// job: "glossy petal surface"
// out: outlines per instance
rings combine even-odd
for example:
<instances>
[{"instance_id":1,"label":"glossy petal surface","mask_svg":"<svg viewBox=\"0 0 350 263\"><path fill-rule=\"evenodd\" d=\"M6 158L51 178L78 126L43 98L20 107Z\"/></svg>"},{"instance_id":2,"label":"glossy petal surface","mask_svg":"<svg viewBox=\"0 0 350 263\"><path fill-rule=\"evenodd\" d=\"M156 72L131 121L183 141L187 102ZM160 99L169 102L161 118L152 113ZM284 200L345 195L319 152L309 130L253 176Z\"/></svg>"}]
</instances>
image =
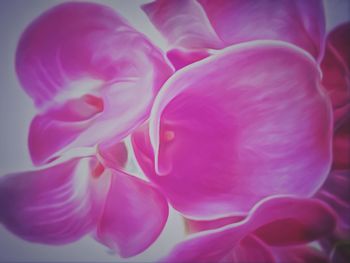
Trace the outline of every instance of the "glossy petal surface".
<instances>
[{"instance_id":1,"label":"glossy petal surface","mask_svg":"<svg viewBox=\"0 0 350 263\"><path fill-rule=\"evenodd\" d=\"M136 157L147 176L163 190L174 207L187 216L203 218L245 214L253 205L264 197L276 194L290 194L307 197L313 194L325 180L329 170L331 158L331 111L328 99L321 90L319 75L316 65L302 50L275 41L260 41L252 43L237 45L178 72L165 84L164 88L157 98L151 115L149 139L146 129L134 134L133 141Z\"/></svg>"},{"instance_id":2,"label":"glossy petal surface","mask_svg":"<svg viewBox=\"0 0 350 263\"><path fill-rule=\"evenodd\" d=\"M5 176L0 178L0 221L8 229L15 234L26 240L47 244L62 244L74 241L80 238L91 230L96 222L96 220L93 206L91 202L89 185L87 184L89 173L88 159L73 159L71 160L51 167L36 171L19 173Z\"/></svg>"},{"instance_id":3,"label":"glossy petal surface","mask_svg":"<svg viewBox=\"0 0 350 263\"><path fill-rule=\"evenodd\" d=\"M49 10L32 22L22 35L16 52L16 68L19 79L25 91L31 96L40 112L33 124L30 140L35 141L41 136L47 150L35 149L40 146L37 142L29 144L34 164L46 163L53 154L59 155L61 151L75 147L92 145L112 137L118 140L124 137L137 125L147 118L150 110L150 106L156 93L172 71L165 62L161 52L143 35L131 27L111 8L98 4L77 2L61 4ZM94 97L101 101L96 106L104 106L97 110L99 117L93 112L88 113L84 112L86 119L84 124L72 117L68 120L59 118L64 123L57 123L57 116L52 116L52 112L70 102L86 96ZM48 137L41 135L46 133L50 129ZM55 144L51 145L50 140L54 140Z\"/></svg>"},{"instance_id":4,"label":"glossy petal surface","mask_svg":"<svg viewBox=\"0 0 350 263\"><path fill-rule=\"evenodd\" d=\"M316 200L308 199L301 199L286 197L278 197L268 199L262 202L254 208L246 219L241 222L217 229L200 233L191 237L177 245L169 255L161 261L164 262L222 262L232 262L232 260L226 260L237 246L241 244L242 240L258 229L280 220L289 219L298 222L307 222L309 228L319 235L314 236L316 239L328 234L333 230L336 220L332 211L323 203ZM279 230L270 229L272 233Z\"/></svg>"},{"instance_id":5,"label":"glossy petal surface","mask_svg":"<svg viewBox=\"0 0 350 263\"><path fill-rule=\"evenodd\" d=\"M159 235L165 225L168 215L168 205L162 194L155 188L148 183L120 171L112 170L108 170L107 173L110 173L111 179L110 187L108 193L103 212L99 220L96 235L97 240L114 250L123 257L129 257L140 253L152 244Z\"/></svg>"},{"instance_id":6,"label":"glossy petal surface","mask_svg":"<svg viewBox=\"0 0 350 263\"><path fill-rule=\"evenodd\" d=\"M177 46L187 48L212 48L216 49L234 44L255 40L280 40L292 43L304 49L317 58L320 54L323 47L323 43L325 23L324 12L322 2L317 0L313 1L281 1L275 2L267 0L261 1L247 0L221 0L217 1L197 0L170 1L158 0L142 7L152 22L165 37L171 46Z\"/></svg>"}]
</instances>

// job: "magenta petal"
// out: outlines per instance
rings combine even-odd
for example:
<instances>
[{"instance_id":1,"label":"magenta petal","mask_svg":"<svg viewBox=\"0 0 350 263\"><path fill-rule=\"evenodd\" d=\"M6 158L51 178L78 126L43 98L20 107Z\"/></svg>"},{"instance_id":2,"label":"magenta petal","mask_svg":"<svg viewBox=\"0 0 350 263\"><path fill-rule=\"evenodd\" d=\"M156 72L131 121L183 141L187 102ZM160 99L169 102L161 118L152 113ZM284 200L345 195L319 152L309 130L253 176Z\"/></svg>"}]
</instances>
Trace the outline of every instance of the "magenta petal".
<instances>
[{"instance_id":1,"label":"magenta petal","mask_svg":"<svg viewBox=\"0 0 350 263\"><path fill-rule=\"evenodd\" d=\"M204 11L198 2L194 0L177 1L157 0L142 6L142 8L156 28L165 36L171 46L175 46L189 48L222 48L223 44L212 27Z\"/></svg>"},{"instance_id":2,"label":"magenta petal","mask_svg":"<svg viewBox=\"0 0 350 263\"><path fill-rule=\"evenodd\" d=\"M120 171L112 170L107 170L111 176L111 183L104 206L104 210L100 219L97 230L96 235L97 240L114 250L123 257L130 257L142 252L154 242L161 232L166 222L168 215L168 206L166 200L160 192L148 183Z\"/></svg>"},{"instance_id":3,"label":"magenta petal","mask_svg":"<svg viewBox=\"0 0 350 263\"><path fill-rule=\"evenodd\" d=\"M173 250L162 262L219 262L229 256L232 252L240 243L245 238L258 229L267 225L286 219L291 219L297 221L306 222L315 232L319 232L318 238L324 235L330 234L334 228L336 220L332 211L320 201L311 199L300 199L288 197L277 197L266 199L254 207L246 219L240 222L214 230L207 231L194 235L176 246Z\"/></svg>"},{"instance_id":4,"label":"magenta petal","mask_svg":"<svg viewBox=\"0 0 350 263\"><path fill-rule=\"evenodd\" d=\"M304 197L313 195L324 181L329 171L331 159L331 111L328 99L321 90L319 73L315 62L300 49L276 41L259 41L252 43L233 46L218 55L212 56L183 69L174 74L165 85L155 102L150 121L150 139L147 134L135 133L133 141L136 157L145 174L164 191L174 207L188 217L211 218L245 214L257 202L265 197L276 194L291 194ZM155 156L151 156L154 148Z\"/></svg>"},{"instance_id":5,"label":"magenta petal","mask_svg":"<svg viewBox=\"0 0 350 263\"><path fill-rule=\"evenodd\" d=\"M72 142L89 127L103 109L103 102L100 98L89 95L86 95L78 99L73 99L66 102L61 105L56 105L42 114L37 115L32 121L31 124L28 139L30 153L33 163L37 165L44 163L53 159L52 156L60 150L64 150L66 146Z\"/></svg>"},{"instance_id":6,"label":"magenta petal","mask_svg":"<svg viewBox=\"0 0 350 263\"><path fill-rule=\"evenodd\" d=\"M201 4L207 14L210 21L218 35L226 45L261 39L272 40L282 40L296 45L304 49L316 58L321 55L325 28L325 19L322 1L315 0L307 1L300 0L294 1L285 0L276 2L268 0L253 1L239 0L222 0L216 1L198 0Z\"/></svg>"},{"instance_id":7,"label":"magenta petal","mask_svg":"<svg viewBox=\"0 0 350 263\"><path fill-rule=\"evenodd\" d=\"M71 160L45 169L8 175L0 178L0 222L9 230L22 238L33 242L37 242L47 244L62 244L74 241L80 238L91 230L94 226L96 218L92 203L91 203L88 180L89 174L89 159L73 159Z\"/></svg>"},{"instance_id":8,"label":"magenta petal","mask_svg":"<svg viewBox=\"0 0 350 263\"><path fill-rule=\"evenodd\" d=\"M173 46L192 49L203 49L212 48L217 49L235 44L253 40L280 40L294 44L304 49L317 58L322 51L325 27L325 22L323 6L322 2L317 0L307 1L302 0L292 1L285 0L276 2L267 0L259 1L233 0L221 0L217 1L197 0L171 1L157 0L143 7L150 20L169 42Z\"/></svg>"},{"instance_id":9,"label":"magenta petal","mask_svg":"<svg viewBox=\"0 0 350 263\"><path fill-rule=\"evenodd\" d=\"M349 50L350 42L350 23L346 23L336 28L328 35L325 55L321 64L323 75L323 80L322 82L327 91L327 92L331 99L333 105L335 126L337 127L342 120L350 115L350 54Z\"/></svg>"},{"instance_id":10,"label":"magenta petal","mask_svg":"<svg viewBox=\"0 0 350 263\"><path fill-rule=\"evenodd\" d=\"M49 10L32 22L23 34L17 47L16 60L16 68L19 79L25 91L31 96L40 112L38 116L45 116L46 120L35 120L34 142L31 148L42 148L36 140L49 130L49 140L55 140L54 145L48 145L46 149L32 149L33 159L37 164L42 163L57 155L62 151L71 148L92 145L108 139L113 138L118 141L129 134L131 130L144 121L148 117L153 100L159 89L172 72L160 51L143 35L130 26L111 8L98 4L77 2L61 4ZM83 97L89 97L87 104L92 104L90 109L79 113L80 107L65 105L71 101L75 102ZM61 109L56 115L57 108L62 108L62 104L69 108L64 116Z\"/></svg>"}]
</instances>

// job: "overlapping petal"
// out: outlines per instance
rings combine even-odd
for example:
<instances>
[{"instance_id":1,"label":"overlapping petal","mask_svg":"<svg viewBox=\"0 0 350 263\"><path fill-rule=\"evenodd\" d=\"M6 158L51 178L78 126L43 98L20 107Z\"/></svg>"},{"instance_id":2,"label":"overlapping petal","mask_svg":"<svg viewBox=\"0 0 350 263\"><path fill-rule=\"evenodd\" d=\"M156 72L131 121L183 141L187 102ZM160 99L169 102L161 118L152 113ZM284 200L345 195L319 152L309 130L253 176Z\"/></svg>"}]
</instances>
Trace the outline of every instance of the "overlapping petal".
<instances>
[{"instance_id":1,"label":"overlapping petal","mask_svg":"<svg viewBox=\"0 0 350 263\"><path fill-rule=\"evenodd\" d=\"M320 201L313 199L302 199L287 197L276 197L264 200L253 209L245 220L214 230L206 231L193 236L178 244L168 256L161 261L164 262L232 262L235 248L236 250L238 246L242 246L242 241L254 232L258 231L268 225L287 219L297 224L301 222L304 226L303 230L307 230L304 234L305 240L300 240L300 242L306 242L327 235L333 231L336 221L335 216L330 208ZM278 229L270 228L270 236L275 235L279 235ZM265 249L264 258L268 258L271 253L268 249ZM255 262L259 262L261 253L256 253L259 257L255 258ZM261 251L261 246L252 245ZM255 241L263 245L265 243L260 243L258 238ZM313 238L308 235L312 233Z\"/></svg>"},{"instance_id":2,"label":"overlapping petal","mask_svg":"<svg viewBox=\"0 0 350 263\"><path fill-rule=\"evenodd\" d=\"M88 181L89 173L89 159L80 160L77 158L54 166L36 171L19 173L5 176L0 178L0 222L6 226L10 231L22 238L30 241L48 244L61 244L75 241L93 229L96 219L95 214L97 212L92 204L91 191Z\"/></svg>"},{"instance_id":3,"label":"overlapping petal","mask_svg":"<svg viewBox=\"0 0 350 263\"><path fill-rule=\"evenodd\" d=\"M221 0L217 1L197 0L187 0L177 1L157 0L143 6L143 9L157 29L162 33L172 47L180 47L190 49L216 49L243 42L254 40L282 40L296 45L304 49L316 58L322 57L323 42L325 27L325 21L322 1L317 0L307 1L280 1L276 2L267 0L259 1L247 0Z\"/></svg>"},{"instance_id":4,"label":"overlapping petal","mask_svg":"<svg viewBox=\"0 0 350 263\"><path fill-rule=\"evenodd\" d=\"M331 155L331 111L328 99L320 88L320 76L314 61L303 51L281 42L267 41L258 41L231 47L216 55L178 71L165 85L156 100L151 116L149 139L146 129L142 129L133 135L133 143L136 157L147 176L163 190L175 208L189 217L210 218L245 214L253 205L264 197L276 194L291 194L305 197L314 194L326 178L330 167Z\"/></svg>"},{"instance_id":5,"label":"overlapping petal","mask_svg":"<svg viewBox=\"0 0 350 263\"><path fill-rule=\"evenodd\" d=\"M330 174L321 190L315 195L320 199L328 203L337 213L339 217L339 225L338 223L339 232L342 236L346 235L350 235L350 188L350 170L333 170Z\"/></svg>"},{"instance_id":6,"label":"overlapping petal","mask_svg":"<svg viewBox=\"0 0 350 263\"><path fill-rule=\"evenodd\" d=\"M168 217L168 205L163 195L151 184L119 170L125 163L126 153L125 146L121 143L100 147L98 158L92 157L77 158L53 165L45 169L5 176L0 181L0 222L13 233L26 240L47 244L62 244L72 242L89 233L94 233L95 238L115 251L123 257L133 256L143 251L155 241L163 229ZM112 158L117 161L112 163Z\"/></svg>"},{"instance_id":7,"label":"overlapping petal","mask_svg":"<svg viewBox=\"0 0 350 263\"><path fill-rule=\"evenodd\" d=\"M96 235L97 240L98 240L117 252L123 257L128 257L133 256L143 251L153 243L164 227L168 216L168 205L162 194L155 188L148 183L137 178L126 174L120 171L111 171L111 183L106 201L104 205L104 210L98 225Z\"/></svg>"},{"instance_id":8,"label":"overlapping petal","mask_svg":"<svg viewBox=\"0 0 350 263\"><path fill-rule=\"evenodd\" d=\"M322 83L326 89L328 94L330 97L332 102L334 113L334 120L336 127L342 124L350 115L350 54L349 50L350 42L350 23L346 23L337 27L332 31L329 34L327 38L326 49L324 57L321 64L323 75L323 79Z\"/></svg>"},{"instance_id":9,"label":"overlapping petal","mask_svg":"<svg viewBox=\"0 0 350 263\"><path fill-rule=\"evenodd\" d=\"M23 34L17 47L16 60L16 68L19 79L24 89L32 98L40 111L39 115L33 120L29 141L32 158L35 164L40 164L46 162L54 155L59 155L60 151L75 147L92 145L112 137L118 140L125 136L136 126L147 118L153 98L172 71L165 61L160 51L143 35L134 29L112 9L102 5L90 3L64 3L49 10L32 22ZM83 112L78 113L79 117L85 116L84 120L67 117L62 119L63 112L69 114L71 104L82 105ZM91 107L90 102L86 102L86 97L94 97L96 104ZM41 137L41 143L46 145L44 150L36 141ZM52 114L58 110L60 114ZM50 136L42 136L48 132Z\"/></svg>"}]
</instances>

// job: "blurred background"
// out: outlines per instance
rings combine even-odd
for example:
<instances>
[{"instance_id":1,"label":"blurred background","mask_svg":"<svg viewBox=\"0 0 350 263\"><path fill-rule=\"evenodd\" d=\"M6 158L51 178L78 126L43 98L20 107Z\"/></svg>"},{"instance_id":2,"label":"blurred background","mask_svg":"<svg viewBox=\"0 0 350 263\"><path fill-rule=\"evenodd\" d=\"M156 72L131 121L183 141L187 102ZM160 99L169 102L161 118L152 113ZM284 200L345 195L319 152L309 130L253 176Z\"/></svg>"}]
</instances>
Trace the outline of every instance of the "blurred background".
<instances>
[{"instance_id":1,"label":"blurred background","mask_svg":"<svg viewBox=\"0 0 350 263\"><path fill-rule=\"evenodd\" d=\"M34 107L31 100L20 87L15 73L14 66L15 51L20 35L29 23L44 11L53 6L66 1L52 0L0 0L0 107L0 176L17 171L24 171L32 168L27 148L27 135L30 122L35 113ZM181 218L172 210L165 229L158 240L145 252L135 257L127 259L120 258L90 237L86 237L72 244L61 246L52 246L40 245L23 241L10 233L0 224L0 262L107 262L152 262L167 254L174 244L183 238L184 232ZM165 42L147 19L145 15L138 6L151 1L133 0L102 0L100 1L89 1L102 3L112 7L128 20L131 25L148 36L158 47L165 48ZM335 26L350 19L350 0L325 0L325 4L327 20L327 32Z\"/></svg>"}]
</instances>

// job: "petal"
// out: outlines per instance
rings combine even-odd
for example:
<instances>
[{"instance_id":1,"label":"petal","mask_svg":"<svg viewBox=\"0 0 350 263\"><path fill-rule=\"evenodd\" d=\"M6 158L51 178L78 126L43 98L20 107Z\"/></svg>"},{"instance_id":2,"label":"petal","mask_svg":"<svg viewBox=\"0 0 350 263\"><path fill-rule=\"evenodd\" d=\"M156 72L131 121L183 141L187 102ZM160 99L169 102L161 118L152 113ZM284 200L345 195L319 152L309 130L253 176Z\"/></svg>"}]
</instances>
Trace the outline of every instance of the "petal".
<instances>
[{"instance_id":1,"label":"petal","mask_svg":"<svg viewBox=\"0 0 350 263\"><path fill-rule=\"evenodd\" d=\"M177 72L165 85L155 102L150 121L150 138L145 134L135 133L133 139L136 158L147 176L163 190L174 207L187 217L208 219L236 215L244 215L253 205L264 197L276 194L291 194L304 197L313 195L326 178L330 167L331 155L331 111L328 99L321 90L319 75L316 64L301 50L281 42L269 41L259 41L252 43L237 45L225 50L221 53L198 62Z\"/></svg>"},{"instance_id":2,"label":"petal","mask_svg":"<svg viewBox=\"0 0 350 263\"><path fill-rule=\"evenodd\" d=\"M204 11L196 0L175 1L158 0L151 3L146 4L142 6L143 10L155 26L165 37L171 46L175 46L189 48L223 48L222 42L212 27Z\"/></svg>"},{"instance_id":3,"label":"petal","mask_svg":"<svg viewBox=\"0 0 350 263\"><path fill-rule=\"evenodd\" d=\"M89 159L83 159L81 160L76 158L54 166L36 171L19 173L5 176L0 178L0 222L9 230L18 236L29 241L47 244L62 244L74 241L80 238L93 229L96 219L96 211L92 203L88 181L89 171Z\"/></svg>"},{"instance_id":4,"label":"petal","mask_svg":"<svg viewBox=\"0 0 350 263\"><path fill-rule=\"evenodd\" d=\"M167 1L161 0L157 0L143 7L150 20L169 42L173 46L192 49L203 49L212 48L216 49L243 42L254 40L282 40L296 45L304 49L317 58L322 51L325 26L325 22L323 6L322 2L317 0L311 1L280 1L277 3L266 0L262 1L228 0L211 1L203 0Z\"/></svg>"},{"instance_id":5,"label":"petal","mask_svg":"<svg viewBox=\"0 0 350 263\"><path fill-rule=\"evenodd\" d=\"M325 55L321 64L321 66L323 73L323 79L322 83L331 99L334 111L335 120L335 125L338 126L340 121L344 118L347 118L350 114L350 50L349 52L350 38L348 36L350 32L350 23L346 23L336 28L328 35Z\"/></svg>"},{"instance_id":6,"label":"petal","mask_svg":"<svg viewBox=\"0 0 350 263\"><path fill-rule=\"evenodd\" d=\"M97 240L114 250L122 257L130 257L142 252L152 244L157 238L163 229L167 220L168 214L168 206L166 200L160 192L148 183L137 178L116 170L108 170L111 177L111 183L105 203L103 212L98 224L96 235Z\"/></svg>"},{"instance_id":7,"label":"petal","mask_svg":"<svg viewBox=\"0 0 350 263\"><path fill-rule=\"evenodd\" d=\"M117 142L111 141L113 142L105 142L98 145L98 157L99 155L101 161L104 165L106 167L114 169L121 169L126 165L128 158L128 152L126 146L124 142Z\"/></svg>"},{"instance_id":8,"label":"petal","mask_svg":"<svg viewBox=\"0 0 350 263\"><path fill-rule=\"evenodd\" d=\"M45 12L30 24L23 34L17 47L16 60L16 71L24 90L31 96L40 112L39 116L49 117L47 111L52 115L56 108L60 108L68 101L79 99L83 96L94 96L99 102L95 105L100 110L98 116L88 111L84 116L89 123L85 123L82 128L79 117L76 123L70 123L77 118L68 115L62 119L62 113L58 114L63 124L48 124L38 125L36 133L41 134L45 133L45 127L50 126L52 130L50 134L55 134L50 140L61 141L54 146L33 157L37 164L46 162L54 156L55 151L96 144L107 139L114 138L118 141L127 135L131 130L148 117L153 99L163 83L172 72L160 51L143 35L131 27L111 8L98 4L77 2L61 4ZM39 147L36 142L34 147ZM54 117L53 122L58 120Z\"/></svg>"},{"instance_id":9,"label":"petal","mask_svg":"<svg viewBox=\"0 0 350 263\"><path fill-rule=\"evenodd\" d=\"M87 130L89 126L103 110L103 100L97 97L89 95L85 95L77 99L72 99L60 105L56 105L42 114L35 116L31 123L29 133L28 140L30 155L34 164L38 165L56 159L52 157L53 155L75 140L81 133Z\"/></svg>"},{"instance_id":10,"label":"petal","mask_svg":"<svg viewBox=\"0 0 350 263\"><path fill-rule=\"evenodd\" d=\"M331 46L333 46L339 55L342 59L344 63L347 67L349 70L350 66L350 49L349 51L350 39L349 33L350 31L350 22L347 22L337 27L330 32L327 39Z\"/></svg>"},{"instance_id":11,"label":"petal","mask_svg":"<svg viewBox=\"0 0 350 263\"><path fill-rule=\"evenodd\" d=\"M327 235L332 231L335 225L335 217L332 211L320 201L311 199L302 199L287 197L276 197L266 199L254 207L246 219L240 222L223 227L219 229L202 232L191 237L177 245L173 250L162 262L217 262L228 257L240 243L245 238L258 229L277 221L290 218L295 221L306 222L309 226L320 234L317 238ZM322 227L317 226L319 223ZM277 229L271 231L279 231Z\"/></svg>"},{"instance_id":12,"label":"petal","mask_svg":"<svg viewBox=\"0 0 350 263\"><path fill-rule=\"evenodd\" d=\"M296 1L287 1L289 0L275 2L268 0L257 1L235 0L221 0L217 1L199 0L216 32L223 42L229 45L254 40L264 39L269 40L282 40L296 45L304 49L316 58L319 57L323 47L323 42L325 30L325 22L324 11L322 1L315 0L309 1L298 0Z\"/></svg>"}]
</instances>

